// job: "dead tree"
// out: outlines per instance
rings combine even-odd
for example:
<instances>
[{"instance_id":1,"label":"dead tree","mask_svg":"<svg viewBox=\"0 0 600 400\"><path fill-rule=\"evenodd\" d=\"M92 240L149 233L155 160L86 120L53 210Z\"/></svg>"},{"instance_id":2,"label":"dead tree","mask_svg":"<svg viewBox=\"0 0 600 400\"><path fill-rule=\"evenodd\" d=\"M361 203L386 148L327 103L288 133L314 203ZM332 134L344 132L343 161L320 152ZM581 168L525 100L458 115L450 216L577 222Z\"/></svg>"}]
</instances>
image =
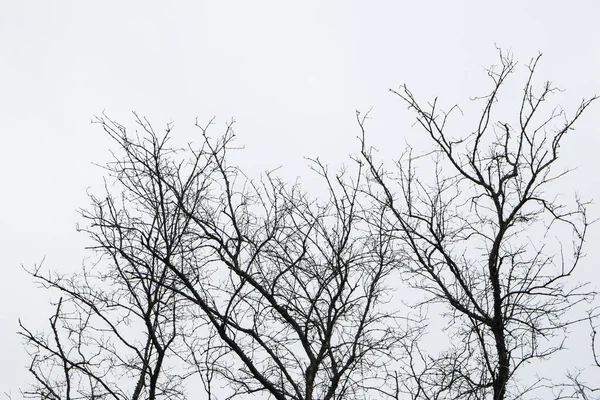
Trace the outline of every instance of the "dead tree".
<instances>
[{"instance_id":1,"label":"dead tree","mask_svg":"<svg viewBox=\"0 0 600 400\"><path fill-rule=\"evenodd\" d=\"M107 165L106 195L93 201L93 208L82 215L91 223L86 230L97 245L93 248L104 256L96 268L110 271L93 282L86 278L64 284L60 278L40 278L48 285L65 293L78 315L66 314L60 306L51 322L53 341L23 329L23 336L36 349L31 372L40 371L46 363L65 368L35 375L41 387L33 391L52 399L75 398L73 386L77 374L77 385L89 384L81 398L138 398L141 389L145 398L154 399L184 396L181 384L200 377L209 398L216 397L215 382L228 383L228 396L261 395L281 400L346 399L379 387L385 366L396 357L396 349L407 334L390 304L389 280L397 270L388 232L372 222L383 215L384 209L377 204L365 203L360 181L363 174L360 168L351 177L347 172L332 173L316 159L312 163L316 178L324 183L324 195L318 199L302 191L300 185L286 185L269 173L259 181L252 181L228 161L234 137L231 124L218 140L209 139L208 126L200 128L200 145L177 148L170 145L170 127L164 135L156 134L146 119L137 118L139 133L130 135L123 126L105 117L96 120L117 144L114 161ZM143 332L146 342L134 343L120 333L121 325ZM180 360L169 369L161 368L162 358ZM111 317L113 308L125 314L116 322ZM124 348L139 356L134 360L119 352ZM126 371L121 374L112 369L115 364ZM93 334L113 336L104 341ZM176 388L164 386L169 380ZM64 337L71 339L67 349Z\"/></svg>"},{"instance_id":2,"label":"dead tree","mask_svg":"<svg viewBox=\"0 0 600 400\"><path fill-rule=\"evenodd\" d=\"M590 298L591 293L570 278L580 261L588 222L585 203L576 198L572 203L564 203L551 193L552 184L566 173L553 168L558 160L560 145L573 126L596 97L583 101L573 115L567 117L561 107L547 108L546 103L557 90L548 82L535 89L534 75L540 56L536 57L528 66L528 74L514 119L497 121L496 114L502 89L517 67L510 55L500 52L500 65L486 70L493 84L488 94L477 99L483 106L471 134L453 133L449 119L460 110L456 106L445 112L439 110L437 99L426 105L421 104L405 85L393 92L416 114L417 125L425 131L433 146L432 152L422 156L407 150L393 170L386 170L367 143L364 134L364 117L357 116L362 131L362 160L368 167L367 191L386 210L384 222L387 232L393 232L393 241L402 247L401 258L411 257L401 268L413 286L426 296L420 307L440 306L450 339L447 351L437 354L429 354L413 342L407 349L411 352L399 381L404 391L415 399L492 399L522 398L526 389L518 386L515 377L520 368L533 359L546 359L562 348L566 330L576 320L569 313L575 305ZM418 169L420 163L429 161L434 167L429 177Z\"/></svg>"}]
</instances>

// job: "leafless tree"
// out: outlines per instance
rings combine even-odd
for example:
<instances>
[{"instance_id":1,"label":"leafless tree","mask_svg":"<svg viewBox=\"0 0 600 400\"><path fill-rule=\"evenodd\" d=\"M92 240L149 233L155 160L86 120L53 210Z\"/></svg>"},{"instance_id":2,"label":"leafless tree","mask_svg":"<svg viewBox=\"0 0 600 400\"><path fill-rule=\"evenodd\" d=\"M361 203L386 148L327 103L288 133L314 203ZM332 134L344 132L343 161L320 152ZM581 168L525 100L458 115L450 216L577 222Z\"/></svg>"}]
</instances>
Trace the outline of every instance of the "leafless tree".
<instances>
[{"instance_id":1,"label":"leafless tree","mask_svg":"<svg viewBox=\"0 0 600 400\"><path fill-rule=\"evenodd\" d=\"M405 85L396 93L413 111L435 148L424 155L408 150L388 172L366 140L365 117L358 114L362 148L354 169L333 172L317 159L310 161L314 178L322 182L323 191L317 195L306 193L299 184L286 184L272 172L252 180L231 162L234 145L233 121L217 140L208 136L212 123L198 126L198 142L176 147L170 126L158 135L147 120L136 116L136 133L103 115L95 120L116 143L112 161L104 166L107 176L103 195L91 196L92 206L81 213L97 259L75 275L63 276L34 269L30 273L44 286L56 291L58 300L47 333L31 331L23 322L21 332L32 357L30 369L36 383L24 392L29 397L52 399L183 399L195 382L209 399L243 397L306 400L370 398L452 399L523 398L525 392L545 385L543 381L520 385L516 374L533 359L546 359L563 348L567 328L580 319L570 313L594 294L571 276L580 262L587 229L586 203L576 198L570 204L551 194L552 183L567 173L555 170L562 141L594 99L584 100L572 116L544 105L558 91L549 82L535 90L534 77L539 57L532 60L514 120L497 118L498 100L516 66L510 55L500 53L500 65L487 71L493 83L488 95L475 99L484 105L471 134L454 137L447 124L458 107L442 112L435 101L423 107ZM441 354L430 351L418 340L425 331L419 316L441 310L449 345ZM423 296L409 312L398 307L404 298L398 282L409 284ZM417 168L424 162L433 166L431 175Z\"/></svg>"},{"instance_id":2,"label":"leafless tree","mask_svg":"<svg viewBox=\"0 0 600 400\"><path fill-rule=\"evenodd\" d=\"M514 118L497 120L498 104L507 80L515 71L516 64L510 54L500 52L500 64L486 71L493 84L487 95L476 98L483 106L472 131L466 135L453 132L449 121L460 109L456 106L445 112L439 110L437 99L426 105L421 104L405 85L393 92L416 114L417 123L427 134L433 146L431 153L415 155L409 148L394 168L387 171L365 139L365 117L357 113L362 132L362 160L368 167L368 192L386 210L383 222L404 259L411 258L401 266L406 278L426 296L419 307L441 307L449 340L448 349L440 354L429 353L415 342L407 344L410 355L400 373L402 390L415 399L494 399L521 398L537 385L526 387L517 385L516 373L532 359L546 359L563 347L566 329L579 319L568 314L576 304L590 299L592 293L571 278L583 255L582 248L589 222L586 216L586 204L577 198L569 205L552 194L550 185L567 173L555 170L561 144L576 122L596 97L584 101L569 118L560 107L547 108L546 103L557 91L548 81L537 90L533 79L540 55L527 66L528 73ZM423 161L435 166L430 174L418 171Z\"/></svg>"},{"instance_id":3,"label":"leafless tree","mask_svg":"<svg viewBox=\"0 0 600 400\"><path fill-rule=\"evenodd\" d=\"M173 274L136 242L139 238L125 227L138 223L133 210L119 209L111 196L101 200L92 196L93 212L83 212L83 216L91 220L92 230L87 230L96 244L93 248L102 258L90 268L85 266L81 273L70 276L42 273L39 267L29 272L45 287L58 291L61 297L51 318L49 335L31 331L22 322L20 331L32 356L30 370L37 384L24 392L26 397L49 399L110 399L180 398L182 393L180 374L171 374L168 360L172 357L177 335L177 321L180 316L179 301L165 285L172 284ZM142 224L137 227L146 234L147 246L156 249L164 245L159 221L155 221L155 225L151 227Z\"/></svg>"},{"instance_id":4,"label":"leafless tree","mask_svg":"<svg viewBox=\"0 0 600 400\"><path fill-rule=\"evenodd\" d=\"M129 135L124 127L104 116L96 120L115 141L118 150L107 166L106 194L101 198L92 197L93 208L82 213L89 222L88 232L102 258L96 266L97 280L87 271L79 278L44 277L35 269L34 276L64 295L51 321L51 338L22 329L22 334L33 349L32 371L39 385L29 393L52 399L88 398L149 399L184 397L183 382L199 376L209 399L215 397L215 382L228 383L228 397L263 394L272 398L305 400L354 398L378 387L385 378L384 367L395 358L398 345L407 335L390 300L390 280L396 272L397 253L392 251L390 236L377 221L385 211L379 204L366 203L360 180L364 171L332 173L316 159L311 162L315 176L325 184L322 198L306 194L299 185L287 185L269 173L256 182L228 163L234 137L231 123L220 139L209 139L208 126L200 127L200 146L172 147L170 126L164 135L156 134L146 119L137 118L139 133ZM142 342L131 339L121 330L143 337ZM74 311L65 312L65 300Z\"/></svg>"}]
</instances>

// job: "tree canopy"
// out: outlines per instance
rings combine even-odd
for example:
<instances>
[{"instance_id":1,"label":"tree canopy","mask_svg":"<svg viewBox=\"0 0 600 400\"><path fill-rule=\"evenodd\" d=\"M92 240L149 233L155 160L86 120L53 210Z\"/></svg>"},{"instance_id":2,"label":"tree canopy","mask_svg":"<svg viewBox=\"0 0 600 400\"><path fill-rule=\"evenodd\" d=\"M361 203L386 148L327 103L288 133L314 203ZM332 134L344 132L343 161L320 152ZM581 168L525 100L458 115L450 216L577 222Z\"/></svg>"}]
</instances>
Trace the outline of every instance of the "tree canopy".
<instances>
[{"instance_id":1,"label":"tree canopy","mask_svg":"<svg viewBox=\"0 0 600 400\"><path fill-rule=\"evenodd\" d=\"M500 51L498 64L487 70L491 88L473 100L482 106L470 131L456 132L451 123L462 114L458 105L441 111L437 99L422 104L405 85L392 92L415 114L418 128L428 136L432 150L417 154L409 147L392 163L380 159L369 141L367 116L357 112L358 150L347 167L336 171L318 159L311 159L312 178L321 182L323 193L308 193L300 184L284 182L273 171L253 179L230 161L236 148L233 122L213 138L214 123L196 124L201 140L183 147L174 146L172 126L158 134L148 120L137 115L134 132L103 114L94 121L114 140L113 160L104 166L106 181L103 195L90 195L91 206L81 211L83 231L92 239L95 259L71 276L37 267L30 271L35 280L55 292L57 301L46 332L35 332L22 323L20 332L31 357L32 386L22 390L27 397L50 399L103 399L264 398L305 400L370 398L413 399L454 399L589 398L595 391L576 376L555 383L541 377L533 382L520 380L521 369L535 360L546 360L564 349L570 326L590 320L594 337L593 289L572 276L582 259L588 225L587 201L575 197L564 201L551 193L567 172L555 169L563 141L596 97L585 100L569 113L551 102L558 89L547 82L538 86L534 77L541 55L519 70L526 71L517 111L508 121L496 115L505 84L519 69L511 54ZM428 349L429 321L442 321L447 339L442 352Z\"/></svg>"}]
</instances>

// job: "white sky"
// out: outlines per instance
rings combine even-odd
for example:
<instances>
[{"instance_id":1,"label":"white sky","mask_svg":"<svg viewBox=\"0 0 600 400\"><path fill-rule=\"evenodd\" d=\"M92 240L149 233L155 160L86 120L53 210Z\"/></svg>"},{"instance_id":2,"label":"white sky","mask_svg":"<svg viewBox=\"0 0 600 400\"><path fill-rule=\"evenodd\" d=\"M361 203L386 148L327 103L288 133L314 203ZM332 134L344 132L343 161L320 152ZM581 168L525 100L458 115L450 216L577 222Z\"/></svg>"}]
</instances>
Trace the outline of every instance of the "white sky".
<instances>
[{"instance_id":1,"label":"white sky","mask_svg":"<svg viewBox=\"0 0 600 400\"><path fill-rule=\"evenodd\" d=\"M355 110L373 108L369 138L389 156L399 155L406 142L422 138L405 106L387 90L406 82L424 101L438 94L447 106L486 92L483 67L497 61L494 45L510 49L523 64L540 51L544 54L538 78L549 79L567 91L559 97L567 110L574 110L582 97L600 93L600 1L577 1L339 1L102 1L3 1L0 13L0 240L2 277L0 281L0 392L14 391L28 380L25 355L16 333L18 316L31 324L44 324L49 315L46 294L36 289L21 267L39 263L45 255L45 267L65 271L77 268L85 255L85 238L75 232L78 208L87 206L86 187L99 188L102 172L91 163L107 161L109 142L98 127L90 124L91 117L102 112L130 126L132 110L148 117L157 129L174 120L177 134L193 139L195 117L204 122L216 115L215 135L222 131L225 122L235 116L239 143L246 146L239 162L253 173L283 165L282 174L291 179L306 172L304 156L319 157L337 167L358 150ZM576 125L577 130L561 149L566 165L581 167L563 182L567 194L576 189L585 198L600 199L599 103ZM600 227L595 226L590 236L586 266L590 280L600 283L596 266L600 256ZM600 215L599 204L590 209L595 216Z\"/></svg>"}]
</instances>

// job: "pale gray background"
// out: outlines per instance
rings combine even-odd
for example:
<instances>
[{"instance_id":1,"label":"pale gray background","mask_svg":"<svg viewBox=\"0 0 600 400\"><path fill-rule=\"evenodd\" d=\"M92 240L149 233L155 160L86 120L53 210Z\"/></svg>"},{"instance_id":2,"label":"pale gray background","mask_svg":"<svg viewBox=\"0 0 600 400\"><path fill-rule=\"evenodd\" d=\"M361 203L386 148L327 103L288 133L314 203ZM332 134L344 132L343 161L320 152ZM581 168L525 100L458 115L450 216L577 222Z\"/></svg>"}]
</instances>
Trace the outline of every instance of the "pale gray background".
<instances>
[{"instance_id":1,"label":"pale gray background","mask_svg":"<svg viewBox=\"0 0 600 400\"><path fill-rule=\"evenodd\" d=\"M91 117L105 110L112 118L132 126L132 109L149 118L158 130L173 120L178 134L190 139L199 133L192 127L196 116L203 122L216 115L215 136L232 116L238 121L236 131L246 149L237 160L253 174L282 165L281 174L290 179L306 173L304 156L317 156L337 167L358 150L354 109L373 110L369 128L371 141L390 155L399 155L406 141L416 142L422 137L402 103L387 91L405 82L424 100L439 95L447 106L487 91L482 67L497 61L494 45L513 50L516 58L525 63L539 51L544 52L538 78L551 80L567 90L559 99L570 110L584 97L600 92L600 1L322 1L101 1L4 1L0 2L0 269L0 392L15 391L27 381L26 358L16 334L18 317L42 327L50 313L47 294L36 289L19 265L31 266L46 257L45 267L65 271L76 269L85 257L85 238L75 232L77 208L87 206L86 187L100 188L102 172L91 163L107 161L109 142L98 126L89 125ZM599 197L600 104L596 105L581 121L563 147L564 165L580 166L563 184L570 195L575 187L584 198ZM600 226L592 228L582 278L599 281L598 271ZM591 208L594 216L600 215L599 204Z\"/></svg>"}]
</instances>

